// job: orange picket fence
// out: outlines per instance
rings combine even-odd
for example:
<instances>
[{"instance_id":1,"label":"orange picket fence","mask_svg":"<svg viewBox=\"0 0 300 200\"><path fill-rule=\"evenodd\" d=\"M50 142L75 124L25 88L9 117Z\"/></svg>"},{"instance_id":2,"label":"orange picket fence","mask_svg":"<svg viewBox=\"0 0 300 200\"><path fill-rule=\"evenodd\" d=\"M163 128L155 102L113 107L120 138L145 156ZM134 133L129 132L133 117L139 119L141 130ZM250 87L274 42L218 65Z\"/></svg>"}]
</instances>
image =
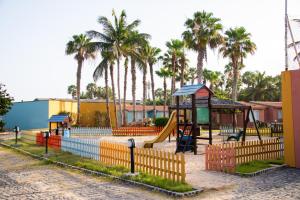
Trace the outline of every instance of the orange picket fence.
<instances>
[{"instance_id":1,"label":"orange picket fence","mask_svg":"<svg viewBox=\"0 0 300 200\"><path fill-rule=\"evenodd\" d=\"M57 135L51 135L48 139L48 146L53 148L60 149L61 145L61 136ZM41 145L44 146L46 141L46 140L43 135L43 133L37 133L36 136L36 143L37 145Z\"/></svg>"},{"instance_id":2,"label":"orange picket fence","mask_svg":"<svg viewBox=\"0 0 300 200\"><path fill-rule=\"evenodd\" d=\"M205 155L206 169L209 170L229 172L234 172L236 165L250 162L256 160L265 160L283 158L283 142L277 138L272 139L259 141L253 141L239 142L223 144L208 145L206 148L206 157Z\"/></svg>"},{"instance_id":3,"label":"orange picket fence","mask_svg":"<svg viewBox=\"0 0 300 200\"><path fill-rule=\"evenodd\" d=\"M153 126L155 127L124 127L116 128L112 130L112 134L115 136L145 136L158 135L163 128L164 127L157 127Z\"/></svg>"},{"instance_id":4,"label":"orange picket fence","mask_svg":"<svg viewBox=\"0 0 300 200\"><path fill-rule=\"evenodd\" d=\"M234 173L236 165L235 152L234 148L214 145L207 145L205 151L206 151L205 158L206 162L205 163L206 170L222 171L225 172Z\"/></svg>"},{"instance_id":5,"label":"orange picket fence","mask_svg":"<svg viewBox=\"0 0 300 200\"><path fill-rule=\"evenodd\" d=\"M175 181L180 181L184 182L186 174L185 171L185 159L182 153L178 154L150 149L139 148L135 148L134 151L135 165L135 169L138 171L154 175L163 177ZM126 145L120 144L111 143L103 141L104 142L100 142L100 161L108 165L116 165L123 166L129 168L130 164L130 150Z\"/></svg>"}]
</instances>

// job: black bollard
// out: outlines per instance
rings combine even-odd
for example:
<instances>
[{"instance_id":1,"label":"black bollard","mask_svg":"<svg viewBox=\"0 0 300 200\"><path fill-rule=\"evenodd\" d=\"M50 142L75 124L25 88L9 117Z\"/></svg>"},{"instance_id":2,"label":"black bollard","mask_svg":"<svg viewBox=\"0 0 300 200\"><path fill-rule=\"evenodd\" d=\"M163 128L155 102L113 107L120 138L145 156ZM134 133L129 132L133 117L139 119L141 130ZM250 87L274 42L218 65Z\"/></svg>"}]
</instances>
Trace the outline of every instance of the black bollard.
<instances>
[{"instance_id":1,"label":"black bollard","mask_svg":"<svg viewBox=\"0 0 300 200\"><path fill-rule=\"evenodd\" d=\"M15 145L17 145L18 139L19 127L17 126L15 126L15 133L16 137L15 141Z\"/></svg>"},{"instance_id":2,"label":"black bollard","mask_svg":"<svg viewBox=\"0 0 300 200\"><path fill-rule=\"evenodd\" d=\"M47 132L44 132L45 142L45 154L48 154L48 144L49 132L45 131Z\"/></svg>"},{"instance_id":3,"label":"black bollard","mask_svg":"<svg viewBox=\"0 0 300 200\"><path fill-rule=\"evenodd\" d=\"M134 174L135 172L135 170L134 163L135 165L134 160L134 154L135 142L133 138L129 139L128 140L128 146L130 149L131 166L131 173Z\"/></svg>"}]
</instances>

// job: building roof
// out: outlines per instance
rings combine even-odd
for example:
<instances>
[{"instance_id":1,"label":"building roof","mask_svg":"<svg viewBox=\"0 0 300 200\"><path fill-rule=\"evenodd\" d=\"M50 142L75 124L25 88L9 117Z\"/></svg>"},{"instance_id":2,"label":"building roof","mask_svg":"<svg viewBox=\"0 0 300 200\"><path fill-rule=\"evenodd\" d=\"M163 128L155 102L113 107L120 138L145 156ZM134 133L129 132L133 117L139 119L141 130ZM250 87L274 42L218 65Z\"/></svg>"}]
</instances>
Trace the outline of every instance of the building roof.
<instances>
[{"instance_id":1,"label":"building roof","mask_svg":"<svg viewBox=\"0 0 300 200\"><path fill-rule=\"evenodd\" d=\"M151 105L146 105L145 108L146 111L151 111L153 110L153 106ZM127 103L126 108L126 110L129 111L133 111L133 105L128 105ZM143 106L141 105L136 105L136 111L143 111ZM160 111L163 112L163 106L156 106L156 111ZM168 106L166 106L166 113L168 110Z\"/></svg>"},{"instance_id":2,"label":"building roof","mask_svg":"<svg viewBox=\"0 0 300 200\"><path fill-rule=\"evenodd\" d=\"M48 122L65 122L63 121L68 120L68 115L53 115L49 118Z\"/></svg>"},{"instance_id":3,"label":"building roof","mask_svg":"<svg viewBox=\"0 0 300 200\"><path fill-rule=\"evenodd\" d=\"M239 101L239 103L240 103L247 106L251 106L253 110L263 110L267 107L266 106L257 104L251 102Z\"/></svg>"},{"instance_id":4,"label":"building roof","mask_svg":"<svg viewBox=\"0 0 300 200\"><path fill-rule=\"evenodd\" d=\"M250 101L250 103L251 103L264 106L276 108L280 108L281 110L282 106L282 102L278 102L264 101Z\"/></svg>"},{"instance_id":5,"label":"building roof","mask_svg":"<svg viewBox=\"0 0 300 200\"><path fill-rule=\"evenodd\" d=\"M232 100L228 100L220 99L214 97L212 98L211 99L211 104L212 108L219 109L246 109L250 107L247 105L241 104L243 103L236 102ZM192 106L191 102L184 102L178 106L182 109L184 108L188 108L188 109L192 108ZM171 105L170 108L175 109L176 109L176 105Z\"/></svg>"},{"instance_id":6,"label":"building roof","mask_svg":"<svg viewBox=\"0 0 300 200\"><path fill-rule=\"evenodd\" d=\"M204 88L208 90L208 91L212 93L212 92L208 87L203 84L199 84L195 85L185 85L176 91L172 96L181 96L194 94L200 89Z\"/></svg>"}]
</instances>

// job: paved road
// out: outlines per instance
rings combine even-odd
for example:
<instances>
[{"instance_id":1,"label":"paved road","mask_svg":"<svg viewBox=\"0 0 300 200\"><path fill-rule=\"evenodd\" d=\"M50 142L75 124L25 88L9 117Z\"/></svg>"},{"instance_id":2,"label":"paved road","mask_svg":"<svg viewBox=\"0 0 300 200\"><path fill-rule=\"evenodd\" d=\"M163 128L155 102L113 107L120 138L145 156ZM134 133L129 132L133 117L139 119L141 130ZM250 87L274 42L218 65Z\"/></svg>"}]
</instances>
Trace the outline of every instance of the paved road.
<instances>
[{"instance_id":1,"label":"paved road","mask_svg":"<svg viewBox=\"0 0 300 200\"><path fill-rule=\"evenodd\" d=\"M43 165L41 161L33 160L32 158L18 154L9 150L0 147L0 199L18 200L29 199L34 199L38 200L45 199L51 199L55 200L62 199L74 200L79 199L116 199L120 200L124 199L128 200L133 199L166 199L166 196L131 186L113 182L103 178L89 176L69 170L63 169L50 165Z\"/></svg>"}]
</instances>

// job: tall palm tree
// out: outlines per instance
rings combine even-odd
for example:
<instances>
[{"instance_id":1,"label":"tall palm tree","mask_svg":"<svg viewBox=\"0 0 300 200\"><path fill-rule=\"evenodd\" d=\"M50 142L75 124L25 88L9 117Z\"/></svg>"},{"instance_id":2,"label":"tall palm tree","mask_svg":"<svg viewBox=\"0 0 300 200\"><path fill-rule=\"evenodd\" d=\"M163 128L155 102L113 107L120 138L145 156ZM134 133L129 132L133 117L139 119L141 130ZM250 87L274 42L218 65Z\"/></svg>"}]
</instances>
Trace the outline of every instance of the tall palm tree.
<instances>
[{"instance_id":1,"label":"tall palm tree","mask_svg":"<svg viewBox=\"0 0 300 200\"><path fill-rule=\"evenodd\" d=\"M75 57L74 57L77 61L77 82L76 86L77 90L77 124L80 125L80 91L81 73L83 65L84 60L90 58L95 58L95 53L96 49L95 44L91 42L91 38L83 34L79 34L81 35L74 35L72 40L67 43L66 48L66 54L69 55L75 54Z\"/></svg>"},{"instance_id":2,"label":"tall palm tree","mask_svg":"<svg viewBox=\"0 0 300 200\"><path fill-rule=\"evenodd\" d=\"M134 31L136 27L140 24L140 20L135 20L128 24L127 21L126 13L123 9L119 17L118 18L116 14L113 9L112 14L114 23L113 23L105 17L102 16L98 18L98 23L103 26L103 33L95 31L88 31L88 34L95 38L100 39L98 43L99 48L108 48L112 51L117 62L117 81L118 99L118 103L119 111L121 118L121 125L123 120L121 103L120 84L120 61L125 52L124 43L130 32Z\"/></svg>"},{"instance_id":3,"label":"tall palm tree","mask_svg":"<svg viewBox=\"0 0 300 200\"><path fill-rule=\"evenodd\" d=\"M177 64L179 56L182 54L182 49L184 45L184 44L181 40L175 39L171 39L171 41L168 41L166 44L166 45L168 48L168 53L171 57L171 63L172 61L171 68L172 73L171 88L171 93L172 95L175 91L175 74L177 70L176 64ZM172 98L172 105L174 102L174 98Z\"/></svg>"},{"instance_id":4,"label":"tall palm tree","mask_svg":"<svg viewBox=\"0 0 300 200\"><path fill-rule=\"evenodd\" d=\"M153 117L155 122L156 116L156 108L155 93L154 80L153 65L158 61L159 55L161 51L159 48L154 47L150 47L149 50L149 54L148 61L150 72L151 82L152 96L153 102L153 106L154 115Z\"/></svg>"},{"instance_id":5,"label":"tall palm tree","mask_svg":"<svg viewBox=\"0 0 300 200\"><path fill-rule=\"evenodd\" d=\"M107 51L103 51L101 52L102 60L98 66L96 68L93 74L93 78L95 82L96 81L102 77L103 77L103 72L104 70L105 88L106 107L106 113L107 113L106 117L106 121L108 126L111 126L110 116L109 99L108 79L108 66L111 61L112 57L112 52ZM114 90L113 92L113 96L115 96L114 94Z\"/></svg>"},{"instance_id":6,"label":"tall palm tree","mask_svg":"<svg viewBox=\"0 0 300 200\"><path fill-rule=\"evenodd\" d=\"M166 68L160 68L160 70L155 72L159 77L163 78L163 82L164 94L164 100L163 115L165 117L166 110L167 98L167 86L166 79L172 76L172 74L170 70Z\"/></svg>"},{"instance_id":7,"label":"tall palm tree","mask_svg":"<svg viewBox=\"0 0 300 200\"><path fill-rule=\"evenodd\" d=\"M147 83L146 79L147 75L148 61L150 53L150 48L151 48L149 44L147 42L145 45L138 49L137 56L138 54L137 60L139 69L142 71L143 75L143 119L147 118L146 117L146 112L145 108L147 97Z\"/></svg>"},{"instance_id":8,"label":"tall palm tree","mask_svg":"<svg viewBox=\"0 0 300 200\"><path fill-rule=\"evenodd\" d=\"M150 39L150 35L145 33L139 33L139 32L135 30L130 32L124 43L125 48L126 52L125 57L128 59L130 57L131 72L132 82L132 93L133 99L132 97L133 103L133 122L137 121L136 120L136 65L136 60L138 56L138 49L142 47L145 43L146 44L148 39ZM128 63L126 63L126 58L125 61L125 70L124 87L124 91L123 114L125 117L125 105L126 97L127 81L127 77ZM126 124L125 120L126 120L124 117L124 121Z\"/></svg>"},{"instance_id":9,"label":"tall palm tree","mask_svg":"<svg viewBox=\"0 0 300 200\"><path fill-rule=\"evenodd\" d=\"M197 73L198 83L202 83L203 73L203 63L204 59L207 60L207 48L215 49L217 47L222 43L222 37L221 32L223 27L220 23L220 19L213 16L213 13L203 11L201 12L195 12L192 19L188 19L185 23L187 30L183 32L183 38L186 42L188 48L193 50L198 53L197 60Z\"/></svg>"},{"instance_id":10,"label":"tall palm tree","mask_svg":"<svg viewBox=\"0 0 300 200\"><path fill-rule=\"evenodd\" d=\"M225 32L225 35L224 42L219 50L223 57L227 57L231 59L233 71L232 97L232 98L235 102L237 99L237 87L239 76L238 77L239 72L239 68L241 64L243 67L243 59L246 58L247 54L254 54L256 47L255 43L252 42L250 38L251 34L246 32L246 29L243 27L238 27L236 28L231 28Z\"/></svg>"}]
</instances>

